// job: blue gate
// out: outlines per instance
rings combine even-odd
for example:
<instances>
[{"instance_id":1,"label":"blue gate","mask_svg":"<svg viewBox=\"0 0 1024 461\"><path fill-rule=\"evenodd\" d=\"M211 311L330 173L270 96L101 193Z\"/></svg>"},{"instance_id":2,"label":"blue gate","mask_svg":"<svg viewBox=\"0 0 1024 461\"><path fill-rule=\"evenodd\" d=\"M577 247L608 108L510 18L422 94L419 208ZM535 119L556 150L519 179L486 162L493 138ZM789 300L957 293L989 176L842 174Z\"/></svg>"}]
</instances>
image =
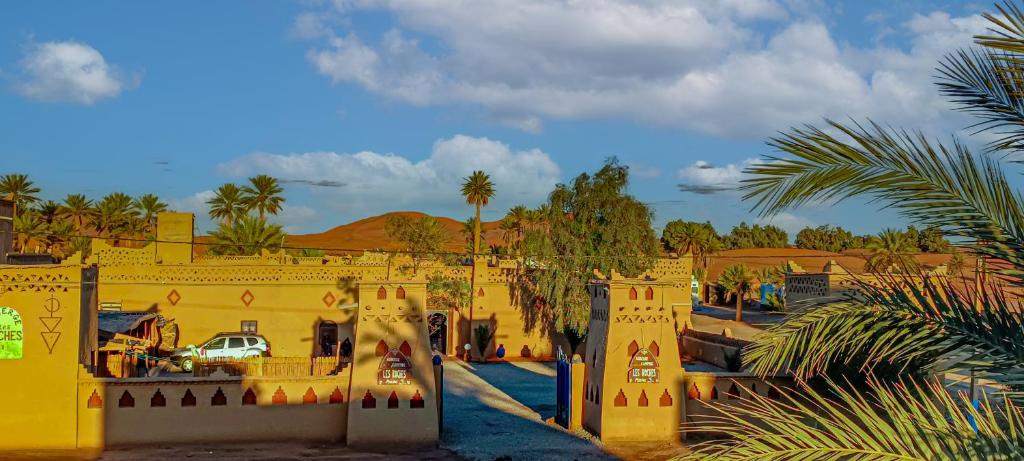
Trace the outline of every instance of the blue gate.
<instances>
[{"instance_id":1,"label":"blue gate","mask_svg":"<svg viewBox=\"0 0 1024 461\"><path fill-rule=\"evenodd\" d=\"M556 409L555 422L564 427L568 428L570 420L571 410L571 364L560 346L557 352L556 372Z\"/></svg>"}]
</instances>

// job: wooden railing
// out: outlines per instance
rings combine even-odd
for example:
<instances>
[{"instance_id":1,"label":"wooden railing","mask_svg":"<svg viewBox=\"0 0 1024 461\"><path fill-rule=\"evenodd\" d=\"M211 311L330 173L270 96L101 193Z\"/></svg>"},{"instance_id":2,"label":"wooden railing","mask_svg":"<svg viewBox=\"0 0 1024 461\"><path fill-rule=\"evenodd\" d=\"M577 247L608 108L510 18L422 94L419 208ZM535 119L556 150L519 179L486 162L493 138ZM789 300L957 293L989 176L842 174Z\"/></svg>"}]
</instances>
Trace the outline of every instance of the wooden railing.
<instances>
[{"instance_id":1,"label":"wooden railing","mask_svg":"<svg viewBox=\"0 0 1024 461\"><path fill-rule=\"evenodd\" d=\"M317 376L327 376L336 374L347 364L332 356L327 357L255 357L240 359L206 359L196 361L193 366L193 375L197 377L208 377L219 368L229 375L236 376L290 377Z\"/></svg>"}]
</instances>

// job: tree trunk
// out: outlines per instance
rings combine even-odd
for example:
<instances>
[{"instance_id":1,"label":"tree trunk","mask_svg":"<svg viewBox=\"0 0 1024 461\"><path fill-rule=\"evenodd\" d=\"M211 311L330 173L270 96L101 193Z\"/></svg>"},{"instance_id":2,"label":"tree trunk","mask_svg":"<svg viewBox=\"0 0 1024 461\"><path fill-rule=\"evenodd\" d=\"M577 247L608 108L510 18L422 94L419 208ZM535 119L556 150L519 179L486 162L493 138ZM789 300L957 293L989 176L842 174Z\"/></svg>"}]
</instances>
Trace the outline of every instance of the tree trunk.
<instances>
[{"instance_id":1,"label":"tree trunk","mask_svg":"<svg viewBox=\"0 0 1024 461\"><path fill-rule=\"evenodd\" d=\"M742 322L742 293L738 291L736 293L736 322Z\"/></svg>"},{"instance_id":2,"label":"tree trunk","mask_svg":"<svg viewBox=\"0 0 1024 461\"><path fill-rule=\"evenodd\" d=\"M481 224L480 219L481 209L481 205L477 202L476 207L474 230L474 257L480 253L480 240Z\"/></svg>"}]
</instances>

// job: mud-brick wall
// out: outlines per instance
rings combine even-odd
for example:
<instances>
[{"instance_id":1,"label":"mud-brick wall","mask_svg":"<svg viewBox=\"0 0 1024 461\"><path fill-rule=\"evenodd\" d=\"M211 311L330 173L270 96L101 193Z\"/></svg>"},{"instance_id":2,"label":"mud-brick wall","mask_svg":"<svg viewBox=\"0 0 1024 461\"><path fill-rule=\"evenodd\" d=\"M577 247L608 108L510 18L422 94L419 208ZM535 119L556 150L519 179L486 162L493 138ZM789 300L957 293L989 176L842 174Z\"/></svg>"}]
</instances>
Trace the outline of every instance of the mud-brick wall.
<instances>
[{"instance_id":1,"label":"mud-brick wall","mask_svg":"<svg viewBox=\"0 0 1024 461\"><path fill-rule=\"evenodd\" d=\"M97 379L86 375L78 382L78 446L85 448L138 445L156 443L165 444L207 442L298 440L333 442L344 440L347 431L348 391L349 374L345 372L335 377L253 378L133 379L129 380Z\"/></svg>"}]
</instances>

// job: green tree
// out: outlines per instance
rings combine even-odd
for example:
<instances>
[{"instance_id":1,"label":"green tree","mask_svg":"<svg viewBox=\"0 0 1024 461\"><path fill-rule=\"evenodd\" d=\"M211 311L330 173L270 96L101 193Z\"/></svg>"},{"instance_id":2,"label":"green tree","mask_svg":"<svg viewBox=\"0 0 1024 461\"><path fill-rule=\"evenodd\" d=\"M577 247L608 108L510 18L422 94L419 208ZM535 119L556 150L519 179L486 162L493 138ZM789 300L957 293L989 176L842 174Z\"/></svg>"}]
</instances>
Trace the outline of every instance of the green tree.
<instances>
[{"instance_id":1,"label":"green tree","mask_svg":"<svg viewBox=\"0 0 1024 461\"><path fill-rule=\"evenodd\" d=\"M249 178L250 184L241 188L241 202L247 212L257 210L260 221L265 221L265 215L268 214L276 215L281 209L285 201L281 195L283 191L276 178L266 175L260 175Z\"/></svg>"},{"instance_id":2,"label":"green tree","mask_svg":"<svg viewBox=\"0 0 1024 461\"><path fill-rule=\"evenodd\" d=\"M612 157L595 175L581 174L569 184L559 184L549 196L541 226L527 230L525 240L526 253L530 255L527 264L546 269L537 271L525 281L527 292L532 294L536 305L549 309L554 326L563 331L572 329L579 333L585 333L588 325L590 302L586 287L596 269L608 275L613 269L627 276L637 276L652 267L658 252L658 241L651 226L652 214L648 207L626 192L628 185L628 169Z\"/></svg>"},{"instance_id":3,"label":"green tree","mask_svg":"<svg viewBox=\"0 0 1024 461\"><path fill-rule=\"evenodd\" d=\"M948 253L952 250L952 245L944 236L941 229L931 225L919 233L917 246L920 251L930 253Z\"/></svg>"},{"instance_id":4,"label":"green tree","mask_svg":"<svg viewBox=\"0 0 1024 461\"><path fill-rule=\"evenodd\" d=\"M432 217L426 216L416 219L401 215L393 215L388 217L385 223L385 232L391 240L399 242L402 246L403 250L409 254L413 262L413 273L417 272L420 265L423 261L436 258L443 252L449 237L447 231L439 221Z\"/></svg>"},{"instance_id":5,"label":"green tree","mask_svg":"<svg viewBox=\"0 0 1024 461\"><path fill-rule=\"evenodd\" d=\"M68 242L74 235L74 226L72 223L58 220L46 226L44 240L48 252L54 249L59 249L62 254L65 247Z\"/></svg>"},{"instance_id":6,"label":"green tree","mask_svg":"<svg viewBox=\"0 0 1024 461\"><path fill-rule=\"evenodd\" d=\"M1015 404L1024 388L1024 323L1016 302L986 286L975 296L946 281L924 278L922 287L907 289L903 279L893 277L877 286L861 283L862 296L803 309L760 337L744 354L753 371L765 375L789 369L798 379L825 374L833 384L846 381L836 367L862 372L884 367L895 367L897 382L877 381L856 393L841 385L831 385L832 398L822 398L805 384L799 389L806 404L788 398L781 402L757 397L741 410L713 405L732 424L705 425L705 429L734 436L731 440L700 445L687 456L693 459L780 459L797 456L819 459L1016 459L1024 450L1024 419ZM1015 286L1024 285L1024 204L1006 177L1001 155L976 155L963 143L942 144L913 133L874 125L849 125L828 121L828 131L814 127L793 129L769 142L783 153L748 169L751 178L743 183L746 195L762 213L772 214L821 199L870 198L900 213L918 226L939 228L971 253L1005 261L993 271ZM988 147L998 154L1013 154L1024 148L1024 108L1024 12L1014 3L998 5L999 15L985 14L992 32L975 40L983 48L949 55L938 68L940 90L962 109L980 118L977 128L1000 133ZM940 385L922 387L913 381L915 373L969 371L998 383L1011 392L984 399L976 410L967 396L958 400Z\"/></svg>"},{"instance_id":7,"label":"green tree","mask_svg":"<svg viewBox=\"0 0 1024 461\"><path fill-rule=\"evenodd\" d=\"M65 199L62 208L62 216L75 224L77 233L81 233L83 231L85 219L92 215L92 210L93 202L81 194L69 194Z\"/></svg>"},{"instance_id":8,"label":"green tree","mask_svg":"<svg viewBox=\"0 0 1024 461\"><path fill-rule=\"evenodd\" d=\"M251 215L240 216L232 225L220 224L217 230L210 232L211 242L210 253L220 255L258 255L263 250L274 252L279 250L284 244L285 234L280 225L270 224Z\"/></svg>"},{"instance_id":9,"label":"green tree","mask_svg":"<svg viewBox=\"0 0 1024 461\"><path fill-rule=\"evenodd\" d=\"M894 271L904 273L918 272L918 265L914 256L918 249L914 235L891 229L886 229L868 242L866 249L870 252L865 269L870 272L885 272Z\"/></svg>"},{"instance_id":10,"label":"green tree","mask_svg":"<svg viewBox=\"0 0 1024 461\"><path fill-rule=\"evenodd\" d=\"M462 187L462 194L468 204L475 206L475 218L474 222L475 228L473 234L473 255L478 254L480 250L480 233L481 235L480 222L481 208L487 205L495 193L494 187L489 176L482 171L477 170L473 172L469 177L465 178Z\"/></svg>"},{"instance_id":11,"label":"green tree","mask_svg":"<svg viewBox=\"0 0 1024 461\"><path fill-rule=\"evenodd\" d=\"M39 203L35 211L43 222L48 225L53 224L55 220L57 220L61 212L61 206L56 202L52 200L47 200L47 201Z\"/></svg>"},{"instance_id":12,"label":"green tree","mask_svg":"<svg viewBox=\"0 0 1024 461\"><path fill-rule=\"evenodd\" d=\"M719 277L717 282L725 291L735 293L736 311L735 321L742 322L742 306L745 296L755 294L757 283L756 274L745 265L741 264L735 264L725 268Z\"/></svg>"},{"instance_id":13,"label":"green tree","mask_svg":"<svg viewBox=\"0 0 1024 461\"><path fill-rule=\"evenodd\" d=\"M30 242L34 240L40 242L45 238L47 229L45 222L34 212L29 209L14 217L13 223L14 231L17 236L17 251L25 253Z\"/></svg>"},{"instance_id":14,"label":"green tree","mask_svg":"<svg viewBox=\"0 0 1024 461\"><path fill-rule=\"evenodd\" d=\"M127 231L131 220L139 217L139 211L135 208L133 199L125 193L115 192L103 197L95 206L93 214L93 223L98 235L113 239L116 246L120 239Z\"/></svg>"},{"instance_id":15,"label":"green tree","mask_svg":"<svg viewBox=\"0 0 1024 461\"><path fill-rule=\"evenodd\" d=\"M474 244L479 240L483 238L482 233L478 232L480 229L475 218L471 216L462 222L462 226L460 231L465 241L466 254L470 254L474 253Z\"/></svg>"},{"instance_id":16,"label":"green tree","mask_svg":"<svg viewBox=\"0 0 1024 461\"><path fill-rule=\"evenodd\" d=\"M37 195L41 190L24 174L8 174L0 177L0 196L8 196L14 202L13 216L19 216L19 209L27 209L27 206L33 204L38 201Z\"/></svg>"},{"instance_id":17,"label":"green tree","mask_svg":"<svg viewBox=\"0 0 1024 461\"><path fill-rule=\"evenodd\" d=\"M231 226L238 217L245 214L245 206L243 203L243 194L241 189L233 183L224 183L216 191L214 196L206 202L209 207L208 215L211 219L220 220L222 225Z\"/></svg>"},{"instance_id":18,"label":"green tree","mask_svg":"<svg viewBox=\"0 0 1024 461\"><path fill-rule=\"evenodd\" d=\"M661 241L667 250L681 254L692 254L694 267L708 268L708 255L722 248L722 243L718 234L710 222L701 223L677 220L667 223L663 231Z\"/></svg>"},{"instance_id":19,"label":"green tree","mask_svg":"<svg viewBox=\"0 0 1024 461\"><path fill-rule=\"evenodd\" d=\"M828 225L823 225L814 228L808 227L801 230L796 236L795 243L798 248L835 252L840 252L847 249L856 248L854 235L841 227Z\"/></svg>"},{"instance_id":20,"label":"green tree","mask_svg":"<svg viewBox=\"0 0 1024 461\"><path fill-rule=\"evenodd\" d=\"M724 246L731 249L754 248L785 248L788 244L788 234L780 228L772 225L762 225L756 224L751 226L742 221L741 224L733 228L729 234L723 237Z\"/></svg>"},{"instance_id":21,"label":"green tree","mask_svg":"<svg viewBox=\"0 0 1024 461\"><path fill-rule=\"evenodd\" d=\"M145 232L154 232L156 227L156 219L158 214L168 210L168 205L160 200L158 196L151 194L145 194L134 200L133 204L135 209L140 210L142 222L145 224Z\"/></svg>"}]
</instances>

